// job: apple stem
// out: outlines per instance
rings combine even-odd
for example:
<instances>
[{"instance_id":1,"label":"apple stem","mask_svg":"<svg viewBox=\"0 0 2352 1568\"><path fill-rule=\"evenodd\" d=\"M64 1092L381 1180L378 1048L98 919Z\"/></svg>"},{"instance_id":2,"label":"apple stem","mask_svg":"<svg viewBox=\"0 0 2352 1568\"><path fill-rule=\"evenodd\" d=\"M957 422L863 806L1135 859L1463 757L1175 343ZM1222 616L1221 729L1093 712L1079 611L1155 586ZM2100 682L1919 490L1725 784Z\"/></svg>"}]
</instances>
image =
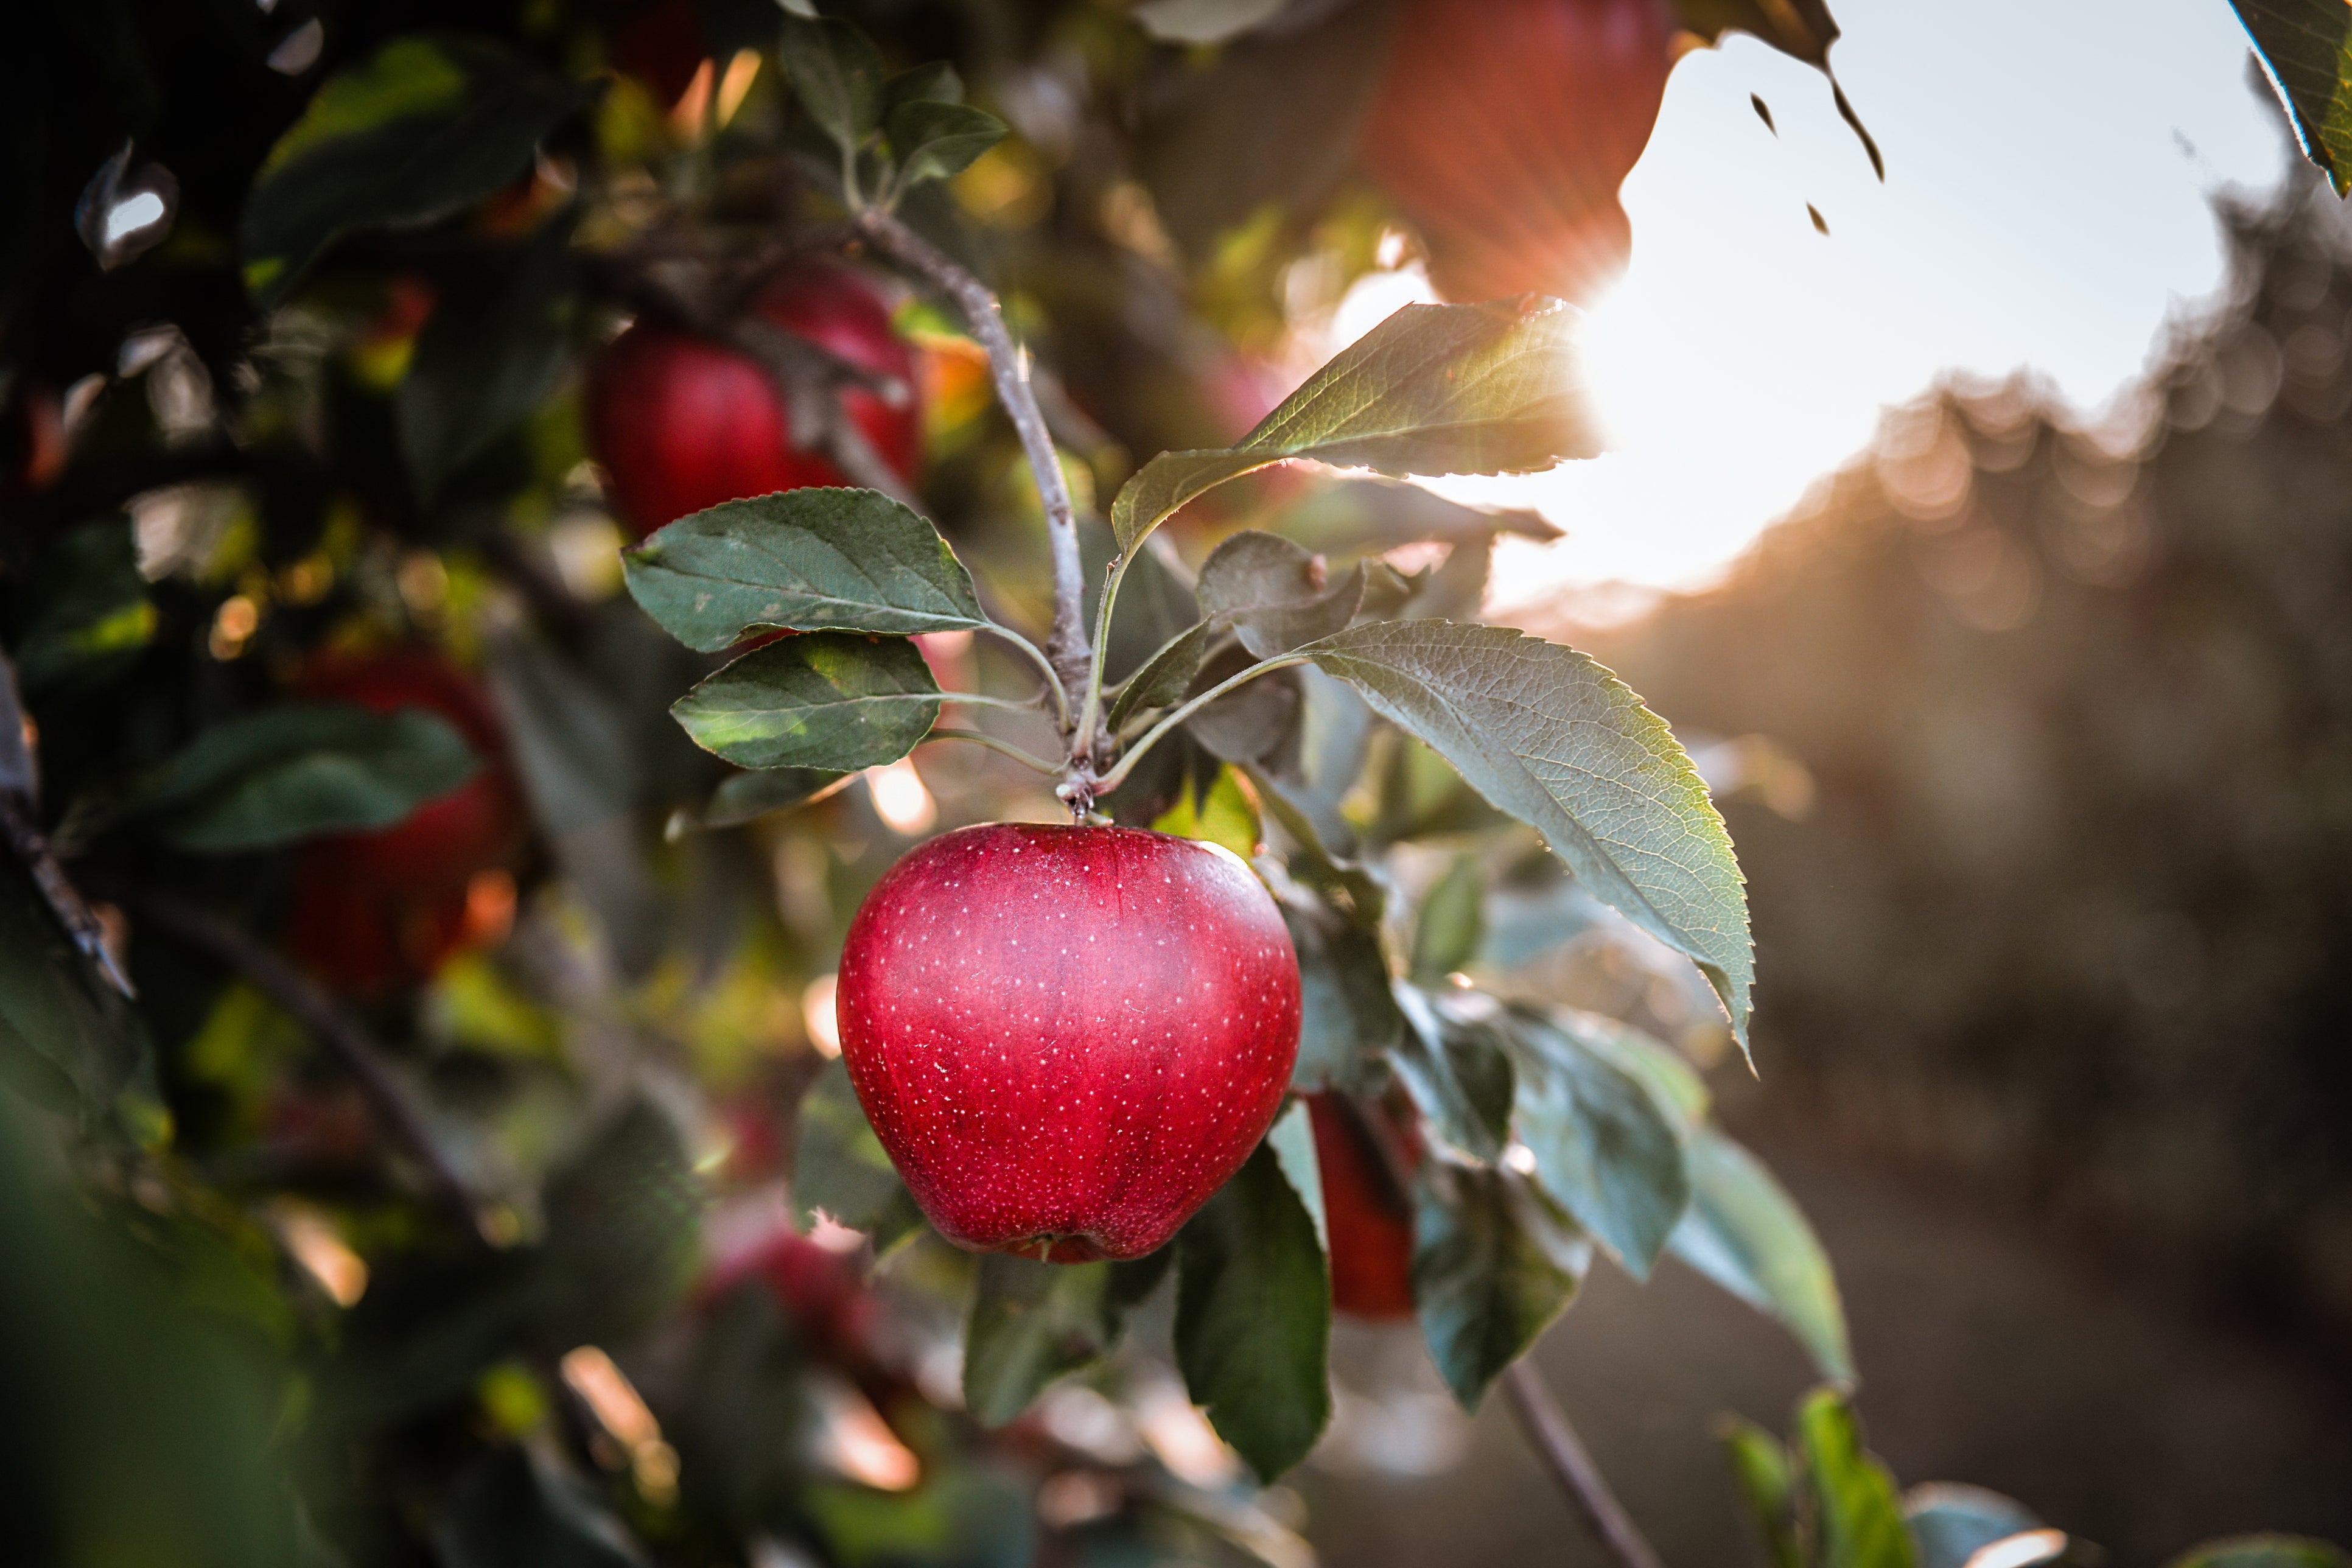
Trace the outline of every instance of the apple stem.
<instances>
[{"instance_id":1,"label":"apple stem","mask_svg":"<svg viewBox=\"0 0 2352 1568\"><path fill-rule=\"evenodd\" d=\"M1005 756L1042 774L1055 775L1061 772L1061 764L1036 757L1024 749L980 731L953 727L936 727L925 735L925 742L935 740L961 740L979 744Z\"/></svg>"},{"instance_id":2,"label":"apple stem","mask_svg":"<svg viewBox=\"0 0 2352 1568\"><path fill-rule=\"evenodd\" d=\"M1500 1377L1513 1409L1529 1442L1599 1540L1623 1568L1661 1568L1660 1558L1614 1494L1558 1401L1527 1356L1506 1368Z\"/></svg>"},{"instance_id":3,"label":"apple stem","mask_svg":"<svg viewBox=\"0 0 2352 1568\"><path fill-rule=\"evenodd\" d=\"M1013 340L996 297L978 278L887 211L870 205L856 210L853 230L883 254L908 268L952 300L988 354L995 390L1013 422L1024 449L1047 521L1055 590L1053 629L1045 647L1064 695L1063 737L1068 748L1068 784L1075 809L1080 797L1089 805L1096 793L1092 738L1076 724L1092 658L1085 615L1085 585L1073 504L1051 432L1030 382L1026 354Z\"/></svg>"}]
</instances>

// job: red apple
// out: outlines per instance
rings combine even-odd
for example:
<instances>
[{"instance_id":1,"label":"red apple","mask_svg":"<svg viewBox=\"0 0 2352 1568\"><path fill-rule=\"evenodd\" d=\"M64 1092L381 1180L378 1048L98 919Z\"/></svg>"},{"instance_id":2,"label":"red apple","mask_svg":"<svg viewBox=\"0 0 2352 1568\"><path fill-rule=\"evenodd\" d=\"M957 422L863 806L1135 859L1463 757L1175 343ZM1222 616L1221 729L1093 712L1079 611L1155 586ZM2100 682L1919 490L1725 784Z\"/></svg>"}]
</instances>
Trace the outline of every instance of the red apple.
<instances>
[{"instance_id":1,"label":"red apple","mask_svg":"<svg viewBox=\"0 0 2352 1568\"><path fill-rule=\"evenodd\" d=\"M298 685L303 698L352 702L380 713L417 707L448 721L484 760L467 783L421 805L395 826L373 832L326 837L305 846L296 860L289 939L297 956L339 989L363 996L429 976L454 953L499 935L512 910L512 882L503 870L522 832L523 809L495 712L473 679L431 650L406 647L320 658Z\"/></svg>"},{"instance_id":2,"label":"red apple","mask_svg":"<svg viewBox=\"0 0 2352 1568\"><path fill-rule=\"evenodd\" d=\"M609 477L612 499L624 521L640 537L677 519L724 501L803 487L847 485L850 481L820 448L797 447L789 412L768 374L757 361L730 346L650 321L632 326L603 352L591 372L587 410L589 443ZM753 307L761 316L887 384L889 391L852 384L839 390L840 404L879 457L900 476L912 479L919 465L921 431L917 368L911 349L892 332L887 304L871 284L846 269L812 268L780 278L763 291Z\"/></svg>"},{"instance_id":3,"label":"red apple","mask_svg":"<svg viewBox=\"0 0 2352 1568\"><path fill-rule=\"evenodd\" d=\"M851 923L839 973L835 1002L844 1058L864 1109L911 1193L942 1235L965 1248L1027 1253L1058 1262L1131 1258L1155 1250L1241 1166L1276 1117L1297 1052L1301 1004L1296 955L1273 900L1237 856L1209 844L1136 829L1000 824L967 827L921 845L883 877Z\"/></svg>"},{"instance_id":4,"label":"red apple","mask_svg":"<svg viewBox=\"0 0 2352 1568\"><path fill-rule=\"evenodd\" d=\"M1482 300L1534 291L1581 302L1591 298L1623 269L1632 235L1617 193L1652 133L1673 58L1674 22L1663 0L1406 0L1397 22L1387 71L1360 141L1364 165L1424 231L1435 283L1450 299Z\"/></svg>"},{"instance_id":5,"label":"red apple","mask_svg":"<svg viewBox=\"0 0 2352 1568\"><path fill-rule=\"evenodd\" d=\"M701 1293L706 1300L716 1300L746 1279L761 1279L804 1346L831 1360L853 1363L871 1359L880 1305L866 1286L855 1256L785 1228L781 1228L713 1265Z\"/></svg>"},{"instance_id":6,"label":"red apple","mask_svg":"<svg viewBox=\"0 0 2352 1568\"><path fill-rule=\"evenodd\" d=\"M1334 1308L1370 1321L1410 1317L1414 1310L1412 1274L1413 1219L1371 1139L1378 1131L1360 1124L1331 1094L1307 1095L1327 1221ZM1415 1152L1411 1138L1391 1123L1383 1130L1409 1157ZM1386 1112L1372 1107L1367 1114L1385 1118Z\"/></svg>"}]
</instances>

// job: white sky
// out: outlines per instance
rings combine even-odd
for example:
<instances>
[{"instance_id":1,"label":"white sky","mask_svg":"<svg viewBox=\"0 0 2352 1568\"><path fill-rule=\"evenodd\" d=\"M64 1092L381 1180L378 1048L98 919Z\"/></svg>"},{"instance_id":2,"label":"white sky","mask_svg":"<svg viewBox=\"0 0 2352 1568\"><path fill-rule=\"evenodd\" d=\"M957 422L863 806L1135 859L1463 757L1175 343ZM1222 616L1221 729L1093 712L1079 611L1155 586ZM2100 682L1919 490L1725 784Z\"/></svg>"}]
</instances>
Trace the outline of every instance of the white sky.
<instances>
[{"instance_id":1,"label":"white sky","mask_svg":"<svg viewBox=\"0 0 2352 1568\"><path fill-rule=\"evenodd\" d=\"M1832 0L1844 35L1832 52L1842 83L1885 153L1888 177L1881 186L1819 75L1743 36L1685 58L1674 72L1653 142L1622 190L1635 235L1632 268L1618 290L1594 307L1590 374L1616 447L1609 457L1525 479L1448 482L1460 499L1539 507L1570 535L1549 547L1507 541L1496 576L1500 613L1574 586L1617 581L1666 588L1703 584L1820 476L1867 444L1882 405L1907 401L1948 370L1997 378L2022 366L2044 374L2076 409L2094 413L2143 367L2168 315L2190 310L2220 284L2224 257L2208 197L2227 185L2268 186L2283 165L2281 133L2249 86L2247 41L2225 0ZM1368 279L1342 309L1334 334L1347 342L1417 292L1412 277ZM1771 106L1778 137L1753 113L1751 90ZM1812 230L1807 202L1823 213L1831 237Z\"/></svg>"}]
</instances>

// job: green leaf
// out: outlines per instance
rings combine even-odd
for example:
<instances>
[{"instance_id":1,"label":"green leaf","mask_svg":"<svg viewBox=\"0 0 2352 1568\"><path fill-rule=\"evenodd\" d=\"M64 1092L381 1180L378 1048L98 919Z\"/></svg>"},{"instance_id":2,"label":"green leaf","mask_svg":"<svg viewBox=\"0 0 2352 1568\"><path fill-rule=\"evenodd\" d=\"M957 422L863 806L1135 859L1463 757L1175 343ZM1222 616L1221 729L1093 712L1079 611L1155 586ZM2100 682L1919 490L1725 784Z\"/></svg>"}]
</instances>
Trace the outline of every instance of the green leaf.
<instances>
[{"instance_id":1,"label":"green leaf","mask_svg":"<svg viewBox=\"0 0 2352 1568\"><path fill-rule=\"evenodd\" d=\"M880 58L866 34L848 23L832 20L810 21L788 15L783 22L780 47L781 63L793 92L807 115L845 153L854 153L878 129L884 79Z\"/></svg>"},{"instance_id":2,"label":"green leaf","mask_svg":"<svg viewBox=\"0 0 2352 1568\"><path fill-rule=\"evenodd\" d=\"M414 356L396 395L396 412L402 448L419 497L430 501L451 473L525 421L547 396L565 366L575 308L569 247L575 216L570 211L550 221L510 260L467 275L438 305L417 337Z\"/></svg>"},{"instance_id":3,"label":"green leaf","mask_svg":"<svg viewBox=\"0 0 2352 1568\"><path fill-rule=\"evenodd\" d=\"M1192 46L1218 44L1257 28L1282 10L1285 0L1139 0L1131 13L1146 33L1159 41Z\"/></svg>"},{"instance_id":4,"label":"green leaf","mask_svg":"<svg viewBox=\"0 0 2352 1568\"><path fill-rule=\"evenodd\" d=\"M1173 1248L1165 1247L1147 1258L1119 1264L1055 1265L1005 1254L987 1254L981 1258L966 1331L963 1383L966 1407L983 1426L999 1426L1017 1417L1050 1382L1098 1360L1115 1345L1129 1311L1154 1289L1173 1257Z\"/></svg>"},{"instance_id":5,"label":"green leaf","mask_svg":"<svg viewBox=\"0 0 2352 1568\"><path fill-rule=\"evenodd\" d=\"M2339 196L2352 191L2352 8L2329 0L2230 0L2253 44L2256 55L2280 100L2305 156L2326 174Z\"/></svg>"},{"instance_id":6,"label":"green leaf","mask_svg":"<svg viewBox=\"0 0 2352 1568\"><path fill-rule=\"evenodd\" d=\"M814 803L838 791L856 775L849 773L802 768L781 768L741 772L723 781L715 790L699 820L704 828L722 828L742 825L768 814Z\"/></svg>"},{"instance_id":7,"label":"green leaf","mask_svg":"<svg viewBox=\"0 0 2352 1568\"><path fill-rule=\"evenodd\" d=\"M1146 664L1124 683L1111 706L1106 723L1115 733L1131 716L1153 709L1170 707L1184 700L1221 626L1206 618L1194 624L1161 647Z\"/></svg>"},{"instance_id":8,"label":"green leaf","mask_svg":"<svg viewBox=\"0 0 2352 1568\"><path fill-rule=\"evenodd\" d=\"M1823 1388L1810 1394L1799 1407L1791 1446L1798 1458L1809 1506L1801 1511L1809 1530L1811 1563L1818 1568L1917 1568L1916 1551L1903 1519L1893 1478L1882 1463L1864 1451L1857 1421L1844 1397L1834 1389Z\"/></svg>"},{"instance_id":9,"label":"green leaf","mask_svg":"<svg viewBox=\"0 0 2352 1568\"><path fill-rule=\"evenodd\" d=\"M1691 1190L1678 1123L1642 1082L1573 1032L1524 1010L1511 1012L1502 1036L1513 1049L1517 1134L1536 1157L1538 1178L1547 1191L1617 1258L1635 1279L1644 1279L1690 1205Z\"/></svg>"},{"instance_id":10,"label":"green leaf","mask_svg":"<svg viewBox=\"0 0 2352 1568\"><path fill-rule=\"evenodd\" d=\"M1244 530L1222 542L1202 567L1196 592L1204 618L1234 626L1243 645L1259 658L1273 657L1341 629L1354 617L1365 581L1360 564L1326 586L1321 560L1294 542L1273 534Z\"/></svg>"},{"instance_id":11,"label":"green leaf","mask_svg":"<svg viewBox=\"0 0 2352 1568\"><path fill-rule=\"evenodd\" d=\"M1518 510L1490 511L1451 501L1421 486L1382 479L1349 479L1318 486L1281 513L1273 525L1275 531L1311 550L1336 554L1376 554L1421 540L1454 543L1468 538L1508 532L1540 541L1559 540L1564 531L1535 511Z\"/></svg>"},{"instance_id":12,"label":"green leaf","mask_svg":"<svg viewBox=\"0 0 2352 1568\"><path fill-rule=\"evenodd\" d=\"M1268 1483L1306 1457L1328 1418L1331 1404L1327 1367L1330 1302L1328 1269L1313 1219L1284 1174L1276 1152L1262 1144L1235 1176L1184 1226L1178 1238L1180 1279L1174 1345L1189 1392L1216 1430Z\"/></svg>"},{"instance_id":13,"label":"green leaf","mask_svg":"<svg viewBox=\"0 0 2352 1568\"><path fill-rule=\"evenodd\" d=\"M1376 1058L1398 1046L1408 1026L1397 1004L1379 929L1379 909L1334 902L1335 892L1305 887L1292 877L1276 873L1268 876L1298 959L1301 985L1301 1039L1291 1087L1301 1091L1369 1089ZM1303 870L1296 855L1290 870Z\"/></svg>"},{"instance_id":14,"label":"green leaf","mask_svg":"<svg viewBox=\"0 0 2352 1568\"><path fill-rule=\"evenodd\" d=\"M2335 1545L2316 1539L2280 1534L2256 1534L2203 1543L2174 1562L2168 1568L2352 1568L2352 1554Z\"/></svg>"},{"instance_id":15,"label":"green leaf","mask_svg":"<svg viewBox=\"0 0 2352 1568\"><path fill-rule=\"evenodd\" d=\"M887 116L887 133L893 152L898 160L900 190L924 181L950 178L960 174L1006 135L1009 128L993 116L977 109L958 103L918 100L896 104Z\"/></svg>"},{"instance_id":16,"label":"green leaf","mask_svg":"<svg viewBox=\"0 0 2352 1568\"><path fill-rule=\"evenodd\" d=\"M1676 1257L1752 1306L1778 1317L1803 1344L1824 1376L1849 1383L1854 1373L1838 1289L1827 1258L1805 1217L1770 1173L1747 1150L1709 1128L1694 1131L1685 1150L1693 1196L1690 1208L1668 1243Z\"/></svg>"},{"instance_id":17,"label":"green leaf","mask_svg":"<svg viewBox=\"0 0 2352 1568\"><path fill-rule=\"evenodd\" d=\"M563 119L593 100L598 89L551 76L499 47L472 38L414 36L393 39L362 64L329 79L265 161L246 205L240 233L247 286L260 307L272 310L331 240L355 228L433 223L489 195L530 166L539 142Z\"/></svg>"},{"instance_id":18,"label":"green leaf","mask_svg":"<svg viewBox=\"0 0 2352 1568\"><path fill-rule=\"evenodd\" d=\"M1466 967L1477 953L1484 935L1483 904L1486 882L1475 856L1460 855L1423 898L1416 922L1410 976L1417 985L1433 986L1444 984L1447 976Z\"/></svg>"},{"instance_id":19,"label":"green leaf","mask_svg":"<svg viewBox=\"0 0 2352 1568\"><path fill-rule=\"evenodd\" d=\"M135 1076L147 1047L138 1016L110 987L99 983L47 907L28 875L11 858L0 864L0 1078L37 1100L61 1110L94 1113L108 1106Z\"/></svg>"},{"instance_id":20,"label":"green leaf","mask_svg":"<svg viewBox=\"0 0 2352 1568\"><path fill-rule=\"evenodd\" d=\"M440 1562L451 1568L502 1568L526 1563L555 1568L645 1568L651 1562L620 1520L605 1508L588 1483L531 1449L507 1447L483 1452L459 1475L433 1520L432 1540Z\"/></svg>"},{"instance_id":21,"label":"green leaf","mask_svg":"<svg viewBox=\"0 0 2352 1568\"><path fill-rule=\"evenodd\" d=\"M919 101L950 104L961 104L965 95L962 79L951 62L934 61L895 74L884 84L883 97L885 115L905 104Z\"/></svg>"},{"instance_id":22,"label":"green leaf","mask_svg":"<svg viewBox=\"0 0 2352 1568\"><path fill-rule=\"evenodd\" d=\"M1571 1300L1590 1261L1590 1247L1569 1220L1515 1173L1503 1169L1475 1170L1426 1160L1416 1193L1413 1280L1417 1313L1426 1342L1440 1373L1465 1409L1475 1411L1495 1377L1527 1351Z\"/></svg>"},{"instance_id":23,"label":"green leaf","mask_svg":"<svg viewBox=\"0 0 2352 1568\"><path fill-rule=\"evenodd\" d=\"M877 1251L884 1253L922 1224L920 1214L865 1116L845 1067L836 1059L823 1069L803 1097L800 1111L792 1189L798 1227L806 1232L822 1216L845 1226L872 1233Z\"/></svg>"},{"instance_id":24,"label":"green leaf","mask_svg":"<svg viewBox=\"0 0 2352 1568\"><path fill-rule=\"evenodd\" d=\"M1394 989L1395 999L1409 1026L1389 1053L1390 1064L1433 1134L1478 1163L1498 1162L1509 1139L1514 1088L1511 1061L1499 1029L1485 1019L1462 1016L1450 1000L1401 983Z\"/></svg>"},{"instance_id":25,"label":"green leaf","mask_svg":"<svg viewBox=\"0 0 2352 1568\"><path fill-rule=\"evenodd\" d=\"M1743 884L1727 834L1703 783L1666 726L1611 673L1580 653L1504 628L1434 622L1388 622L1355 626L1303 648L1320 668L1354 685L1375 710L1428 743L1492 805L1537 827L1585 886L1646 931L1696 960L1721 999L1745 1050L1753 953Z\"/></svg>"},{"instance_id":26,"label":"green leaf","mask_svg":"<svg viewBox=\"0 0 2352 1568\"><path fill-rule=\"evenodd\" d=\"M2041 1521L2032 1511L2012 1499L1980 1487L1937 1482L1915 1487L1902 1497L1902 1511L1918 1552L1919 1568L1964 1568L1979 1549L2038 1529ZM2067 1539L2061 1531L2046 1531L2049 1548L2045 1555L2001 1556L2004 1565L2013 1562L2020 1568L2058 1561L2066 1551Z\"/></svg>"},{"instance_id":27,"label":"green leaf","mask_svg":"<svg viewBox=\"0 0 2352 1568\"><path fill-rule=\"evenodd\" d=\"M1329 1247L1328 1229L1319 1164L1310 1112L1304 1100L1294 1099L1266 1135L1265 1145L1274 1151L1283 1174L1312 1220L1319 1246L1328 1258Z\"/></svg>"},{"instance_id":28,"label":"green leaf","mask_svg":"<svg viewBox=\"0 0 2352 1568\"><path fill-rule=\"evenodd\" d=\"M638 604L670 635L700 652L721 652L754 630L768 628L853 631L893 635L974 628L986 624L968 573L932 524L897 500L872 489L805 488L722 504L668 524L624 554L627 585Z\"/></svg>"},{"instance_id":29,"label":"green leaf","mask_svg":"<svg viewBox=\"0 0 2352 1568\"><path fill-rule=\"evenodd\" d=\"M543 1256L552 1281L552 1301L561 1317L555 1331L575 1335L568 1342L618 1340L642 1332L683 1300L692 1285L701 1256L700 1219L704 1190L693 1173L678 1127L653 1100L639 1095L626 1103L548 1180L543 1199L546 1225Z\"/></svg>"},{"instance_id":30,"label":"green leaf","mask_svg":"<svg viewBox=\"0 0 2352 1568\"><path fill-rule=\"evenodd\" d=\"M158 836L178 847L197 852L224 853L274 847L314 836L387 827L401 821L419 806L465 784L479 765L478 759L455 729L436 715L413 708L380 715L351 704L287 704L215 725L172 760L133 802L131 810L152 819Z\"/></svg>"},{"instance_id":31,"label":"green leaf","mask_svg":"<svg viewBox=\"0 0 2352 1568\"><path fill-rule=\"evenodd\" d=\"M746 768L799 767L849 771L895 761L917 745L938 720L942 698L928 667L911 640L827 632L797 636L753 651L707 679L672 707L672 713L698 745Z\"/></svg>"},{"instance_id":32,"label":"green leaf","mask_svg":"<svg viewBox=\"0 0 2352 1568\"><path fill-rule=\"evenodd\" d=\"M1285 668L1272 672L1241 685L1193 713L1185 722L1185 730L1207 752L1223 761L1245 765L1276 756L1297 732L1302 716L1303 696L1296 670ZM1228 644L1211 656L1194 680L1191 695L1197 695L1256 662L1243 647Z\"/></svg>"},{"instance_id":33,"label":"green leaf","mask_svg":"<svg viewBox=\"0 0 2352 1568\"><path fill-rule=\"evenodd\" d=\"M137 566L136 545L130 522L119 516L89 522L63 531L41 554L15 595L22 631L16 647L16 673L26 696L69 692L123 670L152 639L158 619Z\"/></svg>"},{"instance_id":34,"label":"green leaf","mask_svg":"<svg viewBox=\"0 0 2352 1568\"><path fill-rule=\"evenodd\" d=\"M1261 830L1257 814L1228 767L1218 767L1212 783L1203 790L1182 789L1175 805L1151 823L1151 831L1218 844L1246 861L1256 853Z\"/></svg>"},{"instance_id":35,"label":"green leaf","mask_svg":"<svg viewBox=\"0 0 2352 1568\"><path fill-rule=\"evenodd\" d=\"M1530 297L1518 302L1406 306L1324 366L1233 448L1162 453L1126 483L1112 504L1111 521L1121 552L1130 552L1167 516L1211 488L1274 462L1297 458L1393 475L1515 472L1544 468L1563 458L1594 456L1601 447L1573 376L1580 314L1566 305Z\"/></svg>"},{"instance_id":36,"label":"green leaf","mask_svg":"<svg viewBox=\"0 0 2352 1568\"><path fill-rule=\"evenodd\" d=\"M1670 1046L1645 1032L1602 1015L1566 1008L1544 1008L1540 1017L1576 1040L1582 1048L1601 1055L1636 1079L1649 1091L1656 1105L1674 1117L1684 1132L1706 1120L1711 1098L1703 1079L1686 1058Z\"/></svg>"},{"instance_id":37,"label":"green leaf","mask_svg":"<svg viewBox=\"0 0 2352 1568\"><path fill-rule=\"evenodd\" d=\"M1723 1423L1720 1431L1738 1491L1768 1568L1804 1568L1793 1533L1793 1485L1788 1454L1776 1436L1752 1422L1733 1416Z\"/></svg>"}]
</instances>

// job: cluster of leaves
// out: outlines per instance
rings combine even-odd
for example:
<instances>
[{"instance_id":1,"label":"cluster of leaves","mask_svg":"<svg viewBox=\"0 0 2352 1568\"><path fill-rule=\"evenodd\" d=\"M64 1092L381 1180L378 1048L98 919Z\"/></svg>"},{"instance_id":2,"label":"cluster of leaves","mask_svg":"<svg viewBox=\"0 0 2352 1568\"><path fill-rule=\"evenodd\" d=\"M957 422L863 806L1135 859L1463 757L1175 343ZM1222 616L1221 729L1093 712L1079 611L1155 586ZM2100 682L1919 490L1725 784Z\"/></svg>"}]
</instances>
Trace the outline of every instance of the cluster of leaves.
<instances>
[{"instance_id":1,"label":"cluster of leaves","mask_svg":"<svg viewBox=\"0 0 2352 1568\"><path fill-rule=\"evenodd\" d=\"M1965 1568L1973 1562L2021 1568L2097 1563L2105 1556L2095 1544L2046 1525L2017 1500L1978 1486L1943 1482L1924 1483L1903 1492L1884 1463L1865 1449L1860 1425L1843 1393L1822 1387L1799 1403L1785 1446L1768 1430L1744 1420L1728 1421L1722 1435L1738 1492L1768 1568ZM2169 1568L2342 1568L2352 1557L2334 1545L2307 1538L2262 1533L2210 1542L2179 1555Z\"/></svg>"}]
</instances>

